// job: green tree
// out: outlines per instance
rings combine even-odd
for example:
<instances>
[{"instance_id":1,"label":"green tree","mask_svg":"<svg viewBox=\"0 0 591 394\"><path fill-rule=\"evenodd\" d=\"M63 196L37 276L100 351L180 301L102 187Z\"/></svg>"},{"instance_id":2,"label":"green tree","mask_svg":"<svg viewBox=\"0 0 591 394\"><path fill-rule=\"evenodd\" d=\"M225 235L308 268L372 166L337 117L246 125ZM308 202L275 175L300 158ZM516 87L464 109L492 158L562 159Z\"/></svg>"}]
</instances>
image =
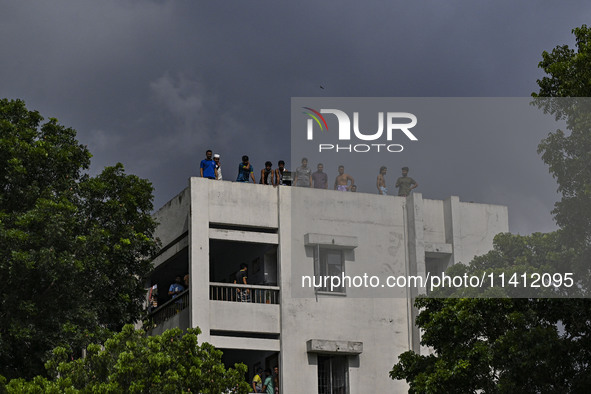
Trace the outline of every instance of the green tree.
<instances>
[{"instance_id":1,"label":"green tree","mask_svg":"<svg viewBox=\"0 0 591 394\"><path fill-rule=\"evenodd\" d=\"M234 368L226 369L221 360L222 352L207 343L198 344L197 338L200 329L189 329L184 335L179 328L166 331L161 336L146 336L143 331L134 329L132 325L126 325L121 332L106 341L103 347L93 344L88 346L86 357L72 361L68 360L68 351L64 348L58 347L53 352L53 357L46 365L51 379L39 376L29 381L22 379L13 379L3 388L9 393L33 392L44 393L50 392L59 393L171 393L190 392L206 394L235 393L250 393L248 382L243 381L247 366L237 363Z\"/></svg>"},{"instance_id":2,"label":"green tree","mask_svg":"<svg viewBox=\"0 0 591 394\"><path fill-rule=\"evenodd\" d=\"M591 384L591 302L586 298L420 298L414 305L421 310L415 323L423 330L422 344L433 348L434 354L420 355L411 351L402 354L390 374L393 379L404 379L409 383L411 392L440 393L548 393L587 392ZM468 266L456 264L449 274L480 273L486 270L511 273L525 271L574 272L576 276L574 290L581 296L589 296L591 249L591 125L589 99L578 97L591 96L591 31L584 25L573 30L576 40L576 50L565 46L556 47L551 53L544 52L539 66L549 75L538 81L540 91L534 94L534 104L546 112L566 121L567 131L556 130L540 143L538 150L558 185L562 197L552 213L561 229L554 233L525 236L502 234L495 237L494 250L473 260ZM468 297L482 295L464 291L460 296Z\"/></svg>"},{"instance_id":3,"label":"green tree","mask_svg":"<svg viewBox=\"0 0 591 394\"><path fill-rule=\"evenodd\" d=\"M419 298L414 305L421 310L415 323L423 330L422 344L433 349L432 355L421 355L411 351L402 354L390 374L393 379L406 379L413 393L475 393L481 391L487 393L547 393L584 392L591 384L588 368L591 358L591 328L589 324L591 313L587 299L513 298L481 298ZM500 234L495 237L494 249L485 255L477 257L468 265L456 264L447 273L451 275L475 275L480 278L482 272L505 273L507 281L513 272L553 272L557 264L578 258L576 252L561 242L562 235L555 232L548 234L538 233L527 236ZM478 297L483 294L471 293L472 289L454 294L455 297ZM488 294L483 296L503 296L506 294Z\"/></svg>"},{"instance_id":4,"label":"green tree","mask_svg":"<svg viewBox=\"0 0 591 394\"><path fill-rule=\"evenodd\" d=\"M540 88L539 92L532 95L537 99L535 103L546 112L552 114L558 119L566 119L569 135L561 129L551 133L539 145L538 150L558 185L558 190L562 195L553 212L560 227L568 232L564 242L577 242L585 246L591 244L591 164L591 107L589 103L591 95L591 29L585 25L572 30L576 40L576 51L565 45L557 47L550 53L543 52L543 59L538 65L549 75L537 81Z\"/></svg>"},{"instance_id":5,"label":"green tree","mask_svg":"<svg viewBox=\"0 0 591 394\"><path fill-rule=\"evenodd\" d=\"M86 147L78 143L75 130L62 126L54 117L45 122L38 112L28 110L23 101L2 99L0 103L0 279L0 374L9 377L30 377L44 372L43 364L54 347L64 346L72 352L105 335L109 329L119 329L125 324L137 320L141 313L144 294L143 279L150 269L150 258L156 250L153 234L155 223L150 215L152 208L152 187L149 182L132 175L126 175L121 164L106 168L99 176L91 177L84 172L89 168L91 155Z\"/></svg>"}]
</instances>

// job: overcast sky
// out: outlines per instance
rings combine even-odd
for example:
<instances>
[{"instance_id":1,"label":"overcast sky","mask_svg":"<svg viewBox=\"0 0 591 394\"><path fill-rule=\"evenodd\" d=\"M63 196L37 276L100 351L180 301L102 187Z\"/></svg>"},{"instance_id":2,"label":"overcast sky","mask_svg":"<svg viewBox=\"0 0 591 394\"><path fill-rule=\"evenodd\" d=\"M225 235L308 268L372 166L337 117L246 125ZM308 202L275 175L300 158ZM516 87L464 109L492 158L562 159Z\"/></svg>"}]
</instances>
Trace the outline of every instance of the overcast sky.
<instances>
[{"instance_id":1,"label":"overcast sky","mask_svg":"<svg viewBox=\"0 0 591 394\"><path fill-rule=\"evenodd\" d=\"M543 75L537 68L542 52L563 44L574 45L571 29L589 21L591 5L588 1L338 1L225 0L221 1L83 1L8 1L0 0L0 97L25 99L28 107L77 130L79 139L94 154L91 173L98 173L104 166L122 162L128 171L153 181L156 208L185 188L189 177L198 174L198 165L208 147L221 154L225 177L234 178L241 155L248 154L258 171L266 160L287 159L289 168L296 168L290 161L290 97L526 97L536 90L536 80ZM424 144L420 166L409 158L393 159L389 167L411 166L424 198L445 198L452 192L462 200L508 205L512 232L551 231L554 227L550 212L556 198L554 182L535 150L538 143L550 130L533 130L492 140L475 129L469 138L459 138L445 163L434 150L437 144ZM331 179L337 170L327 169Z\"/></svg>"}]
</instances>

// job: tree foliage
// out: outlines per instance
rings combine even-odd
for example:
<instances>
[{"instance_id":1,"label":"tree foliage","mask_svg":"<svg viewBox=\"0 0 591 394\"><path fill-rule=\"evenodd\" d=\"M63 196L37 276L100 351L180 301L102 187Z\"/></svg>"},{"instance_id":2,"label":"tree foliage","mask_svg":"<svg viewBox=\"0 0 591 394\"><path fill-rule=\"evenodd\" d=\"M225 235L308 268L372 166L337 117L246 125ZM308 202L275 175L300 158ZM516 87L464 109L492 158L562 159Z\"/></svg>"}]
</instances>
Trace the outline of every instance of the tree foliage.
<instances>
[{"instance_id":1,"label":"tree foliage","mask_svg":"<svg viewBox=\"0 0 591 394\"><path fill-rule=\"evenodd\" d=\"M401 354L390 375L394 379L404 379L410 384L410 392L433 393L546 393L587 392L591 384L591 303L588 298L591 270L591 123L589 99L578 98L591 95L591 30L584 25L573 30L576 40L576 50L565 45L557 47L550 53L544 52L539 66L548 74L538 82L540 91L534 94L534 104L544 111L566 121L567 129L553 131L537 147L555 180L562 197L552 212L561 230L548 234L534 234L527 236L500 234L495 238L494 250L473 260L469 265L457 265L451 268L449 275L479 274L485 271L498 273L531 272L573 272L575 277L574 293L578 298L517 298L510 292L482 294L473 290L459 292L462 297L494 296L507 298L419 298L414 305L421 310L415 322L423 331L421 344L431 348L432 354L422 355L411 351ZM555 297L557 290L548 289Z\"/></svg>"},{"instance_id":2,"label":"tree foliage","mask_svg":"<svg viewBox=\"0 0 591 394\"><path fill-rule=\"evenodd\" d=\"M568 228L568 236L571 241L578 241L587 245L591 244L591 164L591 106L589 102L591 95L591 29L585 25L572 30L576 40L576 51L565 45L557 47L550 53L544 52L539 66L549 75L537 81L541 89L532 95L537 99L535 103L546 112L552 114L557 118L566 120L569 134L562 130L556 130L540 143L538 150L558 184L558 191L563 195L553 211L557 222L562 228Z\"/></svg>"},{"instance_id":3,"label":"tree foliage","mask_svg":"<svg viewBox=\"0 0 591 394\"><path fill-rule=\"evenodd\" d=\"M591 97L591 31L585 24L580 27L571 30L575 37L576 46L576 50L567 45L557 46L550 53L543 51L541 60L538 65L547 75L537 81L539 88L539 92L532 95L535 97Z\"/></svg>"},{"instance_id":4,"label":"tree foliage","mask_svg":"<svg viewBox=\"0 0 591 394\"><path fill-rule=\"evenodd\" d=\"M140 315L144 296L143 279L150 269L150 258L157 248L152 234L156 225L150 215L152 208L152 186L148 181L126 174L121 164L106 168L99 176L92 177L84 172L89 168L91 155L86 147L78 143L75 130L65 127L52 117L46 123L38 112L28 110L23 101L2 99L0 103L0 279L0 374L9 377L30 377L44 372L43 364L51 350L57 346L65 346L71 352L101 337L110 329L119 329L125 324L137 320Z\"/></svg>"},{"instance_id":5,"label":"tree foliage","mask_svg":"<svg viewBox=\"0 0 591 394\"><path fill-rule=\"evenodd\" d=\"M190 392L206 394L235 393L249 393L249 385L243 380L246 369L245 364L236 364L234 368L226 369L221 360L222 352L207 343L198 344L197 337L200 332L198 328L189 330L183 334L179 328L169 330L158 336L146 336L143 331L134 329L132 325L126 325L123 330L106 341L103 346L92 344L87 347L87 357L69 361L67 349L60 347L54 349L52 358L46 364L50 379L39 376L29 381L22 379L13 379L3 388L9 393L29 392L34 393L171 393Z\"/></svg>"},{"instance_id":6,"label":"tree foliage","mask_svg":"<svg viewBox=\"0 0 591 394\"><path fill-rule=\"evenodd\" d=\"M432 348L433 354L421 355L411 351L402 354L390 374L393 379L406 379L413 393L475 393L481 390L485 393L511 393L582 392L591 385L591 377L588 368L591 357L591 331L589 302L584 298L564 299L536 298L491 298L511 296L511 293L479 294L459 290L454 296L474 298L420 298L414 305L421 310L415 323L423 330L421 344ZM457 264L446 273L452 276L473 275L480 277L483 270L496 273L505 272L507 280L511 273L553 271L559 263L577 257L572 249L561 242L562 235L556 232L548 234L537 233L527 236L500 234L495 237L494 250L476 258L468 265ZM504 291L512 288L506 281ZM497 287L489 290L501 290Z\"/></svg>"}]
</instances>

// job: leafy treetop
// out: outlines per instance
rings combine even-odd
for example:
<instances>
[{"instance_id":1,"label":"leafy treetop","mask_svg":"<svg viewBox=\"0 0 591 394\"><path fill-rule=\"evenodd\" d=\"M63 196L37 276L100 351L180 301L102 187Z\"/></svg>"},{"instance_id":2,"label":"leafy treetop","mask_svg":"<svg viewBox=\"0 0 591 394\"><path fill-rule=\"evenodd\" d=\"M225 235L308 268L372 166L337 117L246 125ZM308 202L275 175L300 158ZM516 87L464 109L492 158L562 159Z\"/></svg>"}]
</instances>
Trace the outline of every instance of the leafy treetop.
<instances>
[{"instance_id":1,"label":"leafy treetop","mask_svg":"<svg viewBox=\"0 0 591 394\"><path fill-rule=\"evenodd\" d=\"M95 178L85 173L90 164L90 153L86 147L78 143L75 130L60 125L54 117L45 122L38 112L28 110L23 101L0 99L0 279L0 374L9 377L29 377L44 373L43 364L53 347L65 345L71 352L103 337L108 330L119 329L125 324L136 321L141 315L144 297L143 279L151 269L150 258L156 251L157 245L153 238L155 223L151 216L152 204L152 187L149 181L125 173L121 164L106 168Z\"/></svg>"}]
</instances>

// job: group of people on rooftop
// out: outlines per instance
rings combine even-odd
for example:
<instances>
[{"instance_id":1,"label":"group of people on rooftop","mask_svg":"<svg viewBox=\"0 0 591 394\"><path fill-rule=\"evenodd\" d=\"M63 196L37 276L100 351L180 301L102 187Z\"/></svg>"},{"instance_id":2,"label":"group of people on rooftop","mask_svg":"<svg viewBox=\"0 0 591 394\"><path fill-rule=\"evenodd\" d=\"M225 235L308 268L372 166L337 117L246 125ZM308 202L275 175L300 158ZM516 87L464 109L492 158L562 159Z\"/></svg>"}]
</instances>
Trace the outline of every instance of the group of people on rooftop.
<instances>
[{"instance_id":1,"label":"group of people on rooftop","mask_svg":"<svg viewBox=\"0 0 591 394\"><path fill-rule=\"evenodd\" d=\"M259 184L278 186L280 185L323 189L328 189L328 177L321 162L317 166L317 171L313 173L308 164L308 158L303 158L299 167L292 173L285 168L285 161L279 160L277 169L272 169L272 162L266 161L265 166L260 173ZM200 177L217 180L222 180L222 168L220 162L220 156L207 149L205 158L200 162ZM345 173L343 164L338 166L338 173L333 186L334 190L356 192L357 188L354 178L350 175ZM402 167L402 176L397 179L395 186L398 190L398 196L407 196L419 185L414 179L408 176L409 167ZM244 155L238 167L238 175L235 182L256 183L253 167L248 156ZM377 177L376 185L379 195L388 195L388 191L385 177L388 167L382 166Z\"/></svg>"},{"instance_id":2,"label":"group of people on rooftop","mask_svg":"<svg viewBox=\"0 0 591 394\"><path fill-rule=\"evenodd\" d=\"M220 160L221 158L219 154L215 154L210 150L206 150L206 158L201 161L200 166L200 177L216 180L223 180L222 171ZM272 164L269 160L265 164L265 168L261 170L260 179L259 183L276 186L285 184L283 181L283 174L287 171L284 160L278 161L278 169L272 170ZM247 183L251 181L256 184L254 172L254 168L250 162L248 156L244 155L238 167L238 175L235 182L243 182Z\"/></svg>"},{"instance_id":3,"label":"group of people on rooftop","mask_svg":"<svg viewBox=\"0 0 591 394\"><path fill-rule=\"evenodd\" d=\"M412 190L418 187L418 183L412 178L408 176L409 168L407 167L402 167L402 176L398 178L395 184L395 187L398 188L398 196L407 197L412 191ZM388 190L386 184L385 176L387 172L387 167L382 166L377 177L376 185L379 195L388 195Z\"/></svg>"}]
</instances>

